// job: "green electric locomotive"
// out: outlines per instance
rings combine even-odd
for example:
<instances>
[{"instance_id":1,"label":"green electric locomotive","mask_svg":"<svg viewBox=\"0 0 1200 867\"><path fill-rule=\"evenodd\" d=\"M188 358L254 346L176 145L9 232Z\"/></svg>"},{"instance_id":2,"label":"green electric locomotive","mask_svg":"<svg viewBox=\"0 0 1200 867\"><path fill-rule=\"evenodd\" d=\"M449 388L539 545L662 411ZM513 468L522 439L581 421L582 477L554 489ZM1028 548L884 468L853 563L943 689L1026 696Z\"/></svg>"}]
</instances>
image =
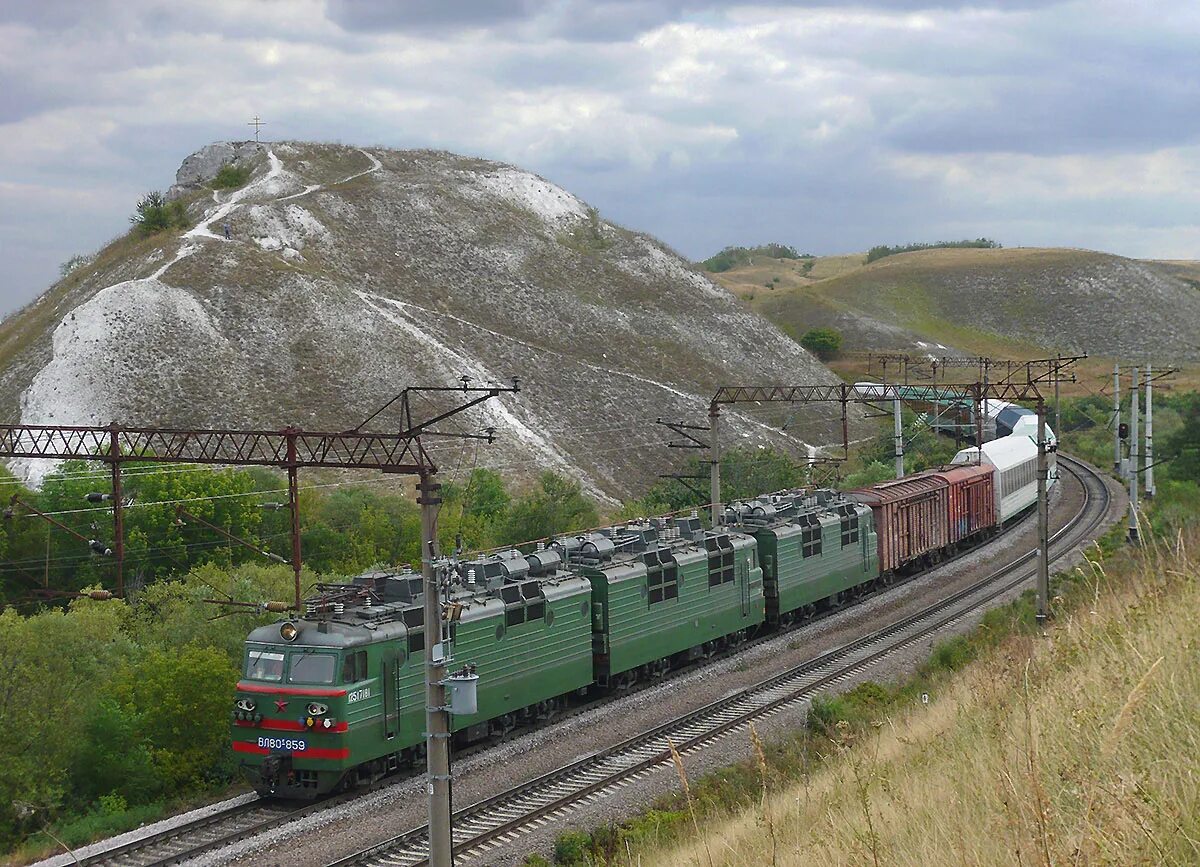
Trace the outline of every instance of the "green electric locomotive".
<instances>
[{"instance_id":1,"label":"green electric locomotive","mask_svg":"<svg viewBox=\"0 0 1200 867\"><path fill-rule=\"evenodd\" d=\"M455 662L472 664L477 677L477 713L453 716L452 728L459 743L506 732L517 725L550 719L571 697L627 684L743 640L765 622L766 606L755 538L742 532L704 530L696 517L639 522L560 540L525 556L511 550L461 563L443 564L451 581L445 599L455 616L441 626ZM375 778L421 756L424 729L424 663L425 629L420 577L407 572L370 572L345 585L324 585L306 604L305 616L258 628L246 640L243 675L237 685L233 715L233 748L260 793L307 799Z\"/></svg>"},{"instance_id":2,"label":"green electric locomotive","mask_svg":"<svg viewBox=\"0 0 1200 867\"><path fill-rule=\"evenodd\" d=\"M360 575L348 585L321 585L319 594L306 603L305 617L255 629L246 640L243 675L236 688L232 747L259 793L306 799L376 778L420 756L425 728L424 673L425 630L420 577L409 572ZM587 580L556 568L558 557L552 550L524 557L514 550L460 565L447 600L456 606L457 621L444 625L453 655L472 663L479 677L477 714L454 717L454 729L460 741L473 740L532 718L552 714L571 693L585 691L592 682L591 586Z\"/></svg>"},{"instance_id":3,"label":"green electric locomotive","mask_svg":"<svg viewBox=\"0 0 1200 867\"><path fill-rule=\"evenodd\" d=\"M751 501L730 503L725 512L725 526L737 528L755 539L763 570L767 620L771 626L783 626L812 615L821 607L834 607L872 587L879 577L877 543L872 510L828 490L807 491L801 490L770 494Z\"/></svg>"}]
</instances>

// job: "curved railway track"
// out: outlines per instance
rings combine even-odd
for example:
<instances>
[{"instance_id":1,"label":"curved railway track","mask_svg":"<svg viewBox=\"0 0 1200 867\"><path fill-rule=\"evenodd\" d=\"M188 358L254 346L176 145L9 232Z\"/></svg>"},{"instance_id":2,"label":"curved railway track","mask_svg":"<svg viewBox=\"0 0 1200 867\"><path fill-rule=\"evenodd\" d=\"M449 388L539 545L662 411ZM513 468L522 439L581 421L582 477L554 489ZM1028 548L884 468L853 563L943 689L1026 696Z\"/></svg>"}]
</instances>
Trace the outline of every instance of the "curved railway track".
<instances>
[{"instance_id":1,"label":"curved railway track","mask_svg":"<svg viewBox=\"0 0 1200 867\"><path fill-rule=\"evenodd\" d=\"M987 577L922 610L734 694L629 739L453 813L455 859L464 864L653 771L657 767L671 763L668 738L683 756L746 727L749 723L808 701L818 692L846 680L903 649L925 639L1027 581L1036 565L1036 551L1030 551L1002 566ZM1103 477L1086 465L1060 453L1059 464L1080 481L1085 495L1080 510L1051 540L1050 553L1052 560L1093 537L1108 511L1111 495ZM330 867L415 867L428 864L427 826L421 826L332 863Z\"/></svg>"},{"instance_id":2,"label":"curved railway track","mask_svg":"<svg viewBox=\"0 0 1200 867\"><path fill-rule=\"evenodd\" d=\"M645 774L670 759L665 744L669 736L683 756L758 719L806 700L815 692L839 682L977 608L1024 580L1035 555L1030 552L965 590L906 619L826 653L734 695L455 813L454 818L456 856L465 859L509 841L536 822L539 826L583 803ZM83 867L160 867L181 863L358 797L374 786L303 805L261 798L249 801L79 859ZM1053 539L1051 557L1087 537L1103 519L1108 506L1108 490L1102 478L1086 466L1060 453L1059 464L1081 481L1085 495L1083 506ZM385 865L399 867L427 864L427 838L423 826L335 862L336 867L351 865ZM596 702L588 702L578 712L595 706ZM979 549L971 548L951 560ZM753 641L732 652L742 652ZM684 667L671 676L687 673Z\"/></svg>"}]
</instances>

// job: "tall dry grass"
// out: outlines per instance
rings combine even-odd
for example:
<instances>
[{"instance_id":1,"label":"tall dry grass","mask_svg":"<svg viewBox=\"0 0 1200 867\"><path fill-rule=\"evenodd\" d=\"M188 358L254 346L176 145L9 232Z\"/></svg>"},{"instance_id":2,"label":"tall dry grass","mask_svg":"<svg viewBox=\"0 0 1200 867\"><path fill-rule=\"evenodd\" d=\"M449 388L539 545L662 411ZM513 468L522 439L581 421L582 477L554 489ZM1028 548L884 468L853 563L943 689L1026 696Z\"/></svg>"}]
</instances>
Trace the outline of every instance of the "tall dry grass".
<instances>
[{"instance_id":1,"label":"tall dry grass","mask_svg":"<svg viewBox=\"0 0 1200 867\"><path fill-rule=\"evenodd\" d=\"M1192 554L1181 539L1109 566L1111 576L1097 563L1083 567L1094 589L1088 606L1061 615L1048 637L1015 636L969 666L937 700L853 737L839 731L829 745L830 759L802 785L765 791L762 805L721 823L710 822L683 847L641 853L644 864L791 865L805 864L994 865L1200 864L1200 543Z\"/></svg>"}]
</instances>

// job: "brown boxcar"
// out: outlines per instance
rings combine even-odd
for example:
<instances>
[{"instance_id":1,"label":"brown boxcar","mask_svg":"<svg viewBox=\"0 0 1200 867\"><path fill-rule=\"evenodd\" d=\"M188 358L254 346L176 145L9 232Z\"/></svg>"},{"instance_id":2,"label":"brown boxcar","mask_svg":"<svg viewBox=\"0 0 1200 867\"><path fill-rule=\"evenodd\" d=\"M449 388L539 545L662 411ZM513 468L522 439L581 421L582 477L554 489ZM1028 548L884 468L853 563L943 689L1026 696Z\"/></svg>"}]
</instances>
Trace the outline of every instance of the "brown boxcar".
<instances>
[{"instance_id":1,"label":"brown boxcar","mask_svg":"<svg viewBox=\"0 0 1200 867\"><path fill-rule=\"evenodd\" d=\"M919 475L874 485L846 493L851 500L870 506L873 512L878 541L879 567L882 574L893 573L950 544L948 521L948 480L937 475Z\"/></svg>"},{"instance_id":2,"label":"brown boxcar","mask_svg":"<svg viewBox=\"0 0 1200 867\"><path fill-rule=\"evenodd\" d=\"M955 544L996 526L994 482L994 468L989 465L977 465L972 464L946 467L921 474L943 478L948 484L949 544Z\"/></svg>"}]
</instances>

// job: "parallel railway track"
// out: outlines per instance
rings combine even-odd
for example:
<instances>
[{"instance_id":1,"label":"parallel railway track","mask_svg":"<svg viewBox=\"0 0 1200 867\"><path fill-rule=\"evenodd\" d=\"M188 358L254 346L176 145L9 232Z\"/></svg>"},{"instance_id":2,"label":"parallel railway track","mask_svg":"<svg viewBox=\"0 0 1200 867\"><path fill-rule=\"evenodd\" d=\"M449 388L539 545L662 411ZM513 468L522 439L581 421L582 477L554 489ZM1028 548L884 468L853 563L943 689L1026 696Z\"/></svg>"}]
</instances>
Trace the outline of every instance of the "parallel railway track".
<instances>
[{"instance_id":1,"label":"parallel railway track","mask_svg":"<svg viewBox=\"0 0 1200 867\"><path fill-rule=\"evenodd\" d=\"M668 737L682 755L693 753L708 744L745 728L748 724L809 701L817 693L846 680L965 617L1028 580L1035 566L1036 551L1030 551L1000 568L987 577L910 616L821 655L783 673L620 743L456 812L453 817L455 861L465 864L629 783L671 762ZM1058 465L1081 481L1085 499L1079 511L1051 540L1051 559L1088 540L1103 522L1111 500L1104 478L1087 466L1060 453ZM428 864L427 826L421 826L332 863L331 867L417 867Z\"/></svg>"},{"instance_id":2,"label":"parallel railway track","mask_svg":"<svg viewBox=\"0 0 1200 867\"><path fill-rule=\"evenodd\" d=\"M454 813L456 858L462 862L509 841L530 828L538 827L670 761L665 738L670 737L681 754L688 754L757 720L808 700L816 692L834 685L973 611L1026 579L1034 556L1031 552L1009 563L988 578L908 618L821 655L775 677L496 796ZM331 807L362 794L360 790L302 806L266 799L250 801L80 859L85 867L161 867L184 862ZM1102 478L1087 467L1060 453L1059 464L1081 481L1086 496L1082 508L1053 539L1052 556L1086 538L1101 523L1108 504L1108 490ZM393 867L427 864L428 840L423 826L335 862L336 867L351 865L387 865Z\"/></svg>"}]
</instances>

